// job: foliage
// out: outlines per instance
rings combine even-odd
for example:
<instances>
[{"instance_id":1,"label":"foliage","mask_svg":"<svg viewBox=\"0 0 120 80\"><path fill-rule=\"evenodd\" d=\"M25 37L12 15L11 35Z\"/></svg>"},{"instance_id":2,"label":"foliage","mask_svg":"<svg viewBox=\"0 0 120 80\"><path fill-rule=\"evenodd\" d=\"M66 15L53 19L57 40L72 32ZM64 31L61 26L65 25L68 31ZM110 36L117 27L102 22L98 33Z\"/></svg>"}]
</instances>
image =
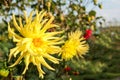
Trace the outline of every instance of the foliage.
<instances>
[{"instance_id":1,"label":"foliage","mask_svg":"<svg viewBox=\"0 0 120 80\"><path fill-rule=\"evenodd\" d=\"M56 70L54 71L50 71L43 67L43 69L46 73L45 78L41 80L54 80L57 78L57 80L72 80L70 79L76 80L80 80L78 79L85 80L92 79L92 80L113 78L114 77L120 76L119 70L118 65L119 67L118 58L119 58L117 53L120 53L118 46L115 50L114 48L117 44L115 41L119 42L120 38L120 30L117 28L112 28L100 29L95 25L99 22L101 26L102 23L100 22L101 20L106 21L100 16L96 16L97 12L94 9L94 7L98 7L98 8L102 9L102 3L96 0L45 0L2 0L0 3L0 16L2 16L2 22L0 25L0 72L0 76L1 80L13 80L13 78L17 80L23 79L28 80L40 80L37 70L34 65L30 64L29 66L29 70L27 71L25 75L21 75L21 71L22 72L25 65L22 61L18 66L11 68L7 67L11 64L8 61L9 50L15 46L15 42L14 44L9 38L8 40L8 33L7 29L8 23L7 25L8 21L12 27L13 25L11 17L13 13L17 16L16 17L17 21L20 16L24 20L22 12L26 9L29 13L31 9L32 10L36 10L40 11L43 9L51 13L55 16L55 20L54 23L56 23L60 26L59 30L65 30L65 32L66 33L62 34L67 36L68 32L75 31L77 28L82 30L85 34L86 29L91 29L93 34L91 38L86 41L90 44L90 52L85 55L83 59L79 59L73 58L73 60L67 61L69 62L63 61L58 65L54 64L52 64ZM71 69L69 71L65 71L66 66L69 66ZM91 10L87 10L89 6L91 6L92 4L92 6ZM54 31L55 29L56 28L52 28L48 31ZM16 61L15 60L17 59L13 59L11 63ZM118 71L113 69L118 69ZM100 32L97 31L99 30ZM6 73L5 75L3 74Z\"/></svg>"}]
</instances>

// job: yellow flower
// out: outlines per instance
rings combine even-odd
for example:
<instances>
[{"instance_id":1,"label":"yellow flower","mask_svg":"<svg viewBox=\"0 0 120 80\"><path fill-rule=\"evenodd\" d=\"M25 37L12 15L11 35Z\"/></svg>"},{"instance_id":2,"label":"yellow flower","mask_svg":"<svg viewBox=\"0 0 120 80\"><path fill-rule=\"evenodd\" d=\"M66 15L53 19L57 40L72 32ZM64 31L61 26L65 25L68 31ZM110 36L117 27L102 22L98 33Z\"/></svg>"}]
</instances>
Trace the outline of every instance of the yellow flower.
<instances>
[{"instance_id":1,"label":"yellow flower","mask_svg":"<svg viewBox=\"0 0 120 80\"><path fill-rule=\"evenodd\" d=\"M11 67L15 66L16 65L20 62L22 58L24 58L25 66L25 68L22 74L25 74L26 70L27 70L30 63L32 63L37 67L39 74L39 76L43 78L45 73L41 68L42 65L46 67L51 70L53 70L55 69L50 66L51 65L46 64L48 63L44 60L47 59L56 64L60 63L59 62L59 59L56 58L51 55L54 54L61 52L61 47L60 49L59 44L63 43L62 37L56 36L58 35L62 33L63 33L63 31L59 31L49 32L47 30L54 27L60 27L52 23L54 19L54 16L50 15L46 15L48 14L44 11L42 11L38 13L38 11L36 11L36 15L33 20L33 17L32 19L33 12L33 10L27 18L26 13L25 11L24 15L25 19L25 23L23 26L22 21L22 20L20 17L18 20L19 23L18 24L14 15L13 16L13 22L15 27L20 34L19 35L14 31L11 29L9 23L8 25L8 29L9 35L13 37L13 41L16 42L16 47L10 50L9 58L9 62L13 55L14 57L19 56L15 63L10 66Z\"/></svg>"},{"instance_id":2,"label":"yellow flower","mask_svg":"<svg viewBox=\"0 0 120 80\"><path fill-rule=\"evenodd\" d=\"M74 56L78 57L78 56L82 57L82 55L84 55L87 51L88 53L89 47L87 43L86 45L86 42L82 36L82 32L78 30L74 31L76 32L72 32L68 34L68 39L62 47L62 52L60 54L62 55L62 59L69 60L73 58Z\"/></svg>"}]
</instances>

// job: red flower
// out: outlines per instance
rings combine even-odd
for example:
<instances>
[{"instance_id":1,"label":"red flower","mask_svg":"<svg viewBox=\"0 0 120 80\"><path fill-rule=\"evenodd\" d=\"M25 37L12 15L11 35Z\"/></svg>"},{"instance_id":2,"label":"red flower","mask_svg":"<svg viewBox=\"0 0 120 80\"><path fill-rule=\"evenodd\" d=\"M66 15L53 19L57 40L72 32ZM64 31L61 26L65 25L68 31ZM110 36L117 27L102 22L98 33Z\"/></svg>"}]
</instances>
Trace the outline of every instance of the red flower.
<instances>
[{"instance_id":1,"label":"red flower","mask_svg":"<svg viewBox=\"0 0 120 80\"><path fill-rule=\"evenodd\" d=\"M64 69L64 71L66 71L67 72L71 70L72 69L68 66L67 65Z\"/></svg>"},{"instance_id":2,"label":"red flower","mask_svg":"<svg viewBox=\"0 0 120 80\"><path fill-rule=\"evenodd\" d=\"M86 40L90 38L92 35L92 30L91 29L87 29L84 35L84 37Z\"/></svg>"}]
</instances>

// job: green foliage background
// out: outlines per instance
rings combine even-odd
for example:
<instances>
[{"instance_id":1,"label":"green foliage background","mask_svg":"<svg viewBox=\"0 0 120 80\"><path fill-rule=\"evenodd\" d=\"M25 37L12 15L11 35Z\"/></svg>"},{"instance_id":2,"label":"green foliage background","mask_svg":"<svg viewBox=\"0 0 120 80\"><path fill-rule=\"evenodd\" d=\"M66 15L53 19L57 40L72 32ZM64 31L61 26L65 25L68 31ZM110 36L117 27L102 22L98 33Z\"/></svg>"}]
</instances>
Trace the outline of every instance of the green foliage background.
<instances>
[{"instance_id":1,"label":"green foliage background","mask_svg":"<svg viewBox=\"0 0 120 80\"><path fill-rule=\"evenodd\" d=\"M89 43L90 47L90 51L84 57L84 59L78 59L80 60L74 59L72 60L67 62L63 62L58 65L52 65L55 67L56 71L50 71L45 68L43 68L46 73L45 78L42 80L71 80L69 79L76 80L94 80L113 79L120 76L119 65L120 67L119 61L120 61L119 57L120 49L120 29L119 27L115 27L103 28L102 27L98 28L95 24L100 23L100 25L102 25L101 21L104 22L105 20L104 18L100 16L96 16L97 12L94 9L94 7L98 7L98 8L102 9L102 3L96 0L0 0L0 16L2 17L2 21L0 24L0 79L3 80L14 80L12 79L19 80L23 80L21 79L30 80L41 80L38 76L37 70L36 70L32 64L30 64L29 69L26 74L27 75L21 75L21 73L24 67L24 63L22 63L13 68L8 67L10 63L7 62L9 51L14 45L14 44L8 37L7 26L7 22L10 22L10 25L13 26L11 17L13 13L15 14L17 18L23 15L21 11L28 10L36 10L36 9L40 11L43 9L48 11L52 13L55 17L55 22L61 26L60 28L62 31L62 29L66 30L65 36L68 32L76 30L78 28L80 28L83 32L84 33L86 29L92 29L93 33L92 37L88 40L86 41ZM64 69L66 65L70 67L72 69L69 71L64 71ZM93 7L90 11L86 11L89 5L93 6ZM10 75L5 75L8 73Z\"/></svg>"}]
</instances>

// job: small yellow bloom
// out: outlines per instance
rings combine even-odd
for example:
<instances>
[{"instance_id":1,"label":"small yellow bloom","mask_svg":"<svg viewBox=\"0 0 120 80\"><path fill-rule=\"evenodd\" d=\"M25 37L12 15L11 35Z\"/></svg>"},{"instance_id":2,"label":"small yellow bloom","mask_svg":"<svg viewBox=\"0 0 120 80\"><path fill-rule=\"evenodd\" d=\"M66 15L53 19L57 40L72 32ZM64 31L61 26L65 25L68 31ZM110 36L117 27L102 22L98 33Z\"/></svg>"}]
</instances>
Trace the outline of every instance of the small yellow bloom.
<instances>
[{"instance_id":1,"label":"small yellow bloom","mask_svg":"<svg viewBox=\"0 0 120 80\"><path fill-rule=\"evenodd\" d=\"M72 32L68 34L68 39L62 47L62 52L60 54L62 55L62 59L69 60L73 58L74 56L78 56L82 57L82 55L84 55L87 51L88 53L89 47L87 43L86 45L86 42L82 36L82 32L78 30L74 31L76 32Z\"/></svg>"},{"instance_id":2,"label":"small yellow bloom","mask_svg":"<svg viewBox=\"0 0 120 80\"><path fill-rule=\"evenodd\" d=\"M30 63L32 63L37 67L39 74L39 76L43 78L44 76L42 75L46 73L41 69L41 67L42 65L46 67L51 70L53 70L55 69L50 66L51 65L46 64L48 63L44 60L47 59L56 64L60 63L59 62L59 59L56 58L51 55L54 54L61 52L61 47L60 49L59 44L63 43L62 37L56 36L58 35L62 33L63 33L63 31L49 32L47 30L54 27L60 27L52 23L53 19L54 21L54 16L50 15L48 16L46 12L44 11L42 11L38 13L38 11L36 11L36 15L33 20L33 17L32 19L33 11L32 11L30 15L30 16L27 17L26 15L26 11L24 14L25 19L25 23L23 26L22 21L22 20L23 19L19 18L19 24L18 24L14 15L13 16L13 22L15 27L20 34L19 35L14 31L11 29L9 23L8 25L8 29L9 35L13 37L13 41L16 42L16 47L10 50L9 58L9 62L13 55L15 58L18 54L19 58L15 61L16 62L9 67L12 67L16 65L20 62L23 57L24 59L25 65L26 65L24 70L22 74L25 74L26 70L27 70Z\"/></svg>"}]
</instances>

